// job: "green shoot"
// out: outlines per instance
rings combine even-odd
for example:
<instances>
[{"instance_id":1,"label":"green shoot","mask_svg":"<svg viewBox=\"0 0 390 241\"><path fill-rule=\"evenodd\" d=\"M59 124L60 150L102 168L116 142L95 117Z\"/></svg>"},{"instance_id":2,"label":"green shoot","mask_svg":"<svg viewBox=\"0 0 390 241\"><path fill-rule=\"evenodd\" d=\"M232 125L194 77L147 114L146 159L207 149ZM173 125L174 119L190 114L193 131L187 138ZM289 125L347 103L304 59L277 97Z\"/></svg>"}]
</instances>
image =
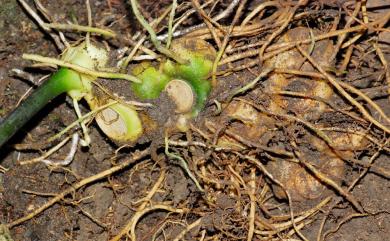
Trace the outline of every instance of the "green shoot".
<instances>
[{"instance_id":1,"label":"green shoot","mask_svg":"<svg viewBox=\"0 0 390 241\"><path fill-rule=\"evenodd\" d=\"M31 95L0 124L0 147L4 144L22 127L41 109L56 96L69 91L77 91L80 93L89 87L84 86L78 73L69 69L61 68L47 81L36 89Z\"/></svg>"},{"instance_id":2,"label":"green shoot","mask_svg":"<svg viewBox=\"0 0 390 241\"><path fill-rule=\"evenodd\" d=\"M212 69L213 61L215 55L215 51L206 41L199 39L185 39L183 38L172 42L171 50L178 56L186 61L187 63L183 64L169 60L169 59L161 63L158 69L151 66L144 67L140 64L134 71L134 73L143 83L132 83L132 88L137 96L142 99L154 99L159 97L161 92L164 90L169 81L176 79L180 79L190 84L194 92L197 101L192 109L192 116L196 116L204 106L211 89L211 83L207 80Z\"/></svg>"},{"instance_id":3,"label":"green shoot","mask_svg":"<svg viewBox=\"0 0 390 241\"><path fill-rule=\"evenodd\" d=\"M136 110L129 106L121 103L117 103L99 112L96 117L96 120L100 128L108 137L116 141L121 142L134 142L143 134L143 129L141 121ZM113 100L109 100L108 103L113 102Z\"/></svg>"},{"instance_id":4,"label":"green shoot","mask_svg":"<svg viewBox=\"0 0 390 241\"><path fill-rule=\"evenodd\" d=\"M63 54L61 60L51 59L43 57L36 58L36 56L30 55L25 55L26 58L43 60L63 66L43 84L39 87L16 109L0 124L0 147L5 143L41 109L54 98L63 93L67 93L73 100L77 114L80 119L81 115L77 108L78 106L77 101L83 98L87 100L92 109L97 109L102 102L93 96L92 89L92 83L98 76L109 77L121 77L126 76L121 74L101 72L95 71L105 67L108 60L108 53L103 49L98 48L90 43L84 42L76 46L68 48ZM121 140L128 138L128 140L135 140L142 132L142 128L140 128L140 121L135 111L129 107L118 103L101 111L111 111L124 118L123 126L126 133L117 138ZM81 123L86 139L86 144L88 144L88 136L86 127ZM107 135L108 125L103 125L103 130ZM139 81L135 78L129 78L134 81ZM109 137L115 138L115 136L108 134ZM125 110L129 113L124 114Z\"/></svg>"},{"instance_id":5,"label":"green shoot","mask_svg":"<svg viewBox=\"0 0 390 241\"><path fill-rule=\"evenodd\" d=\"M138 77L143 83L133 83L132 88L135 93L139 98L144 99L154 99L158 98L160 94L164 89L166 85L170 80L169 76L168 76L155 68L151 66L145 68L145 70L143 65L139 65L133 70L133 74L139 72Z\"/></svg>"}]
</instances>

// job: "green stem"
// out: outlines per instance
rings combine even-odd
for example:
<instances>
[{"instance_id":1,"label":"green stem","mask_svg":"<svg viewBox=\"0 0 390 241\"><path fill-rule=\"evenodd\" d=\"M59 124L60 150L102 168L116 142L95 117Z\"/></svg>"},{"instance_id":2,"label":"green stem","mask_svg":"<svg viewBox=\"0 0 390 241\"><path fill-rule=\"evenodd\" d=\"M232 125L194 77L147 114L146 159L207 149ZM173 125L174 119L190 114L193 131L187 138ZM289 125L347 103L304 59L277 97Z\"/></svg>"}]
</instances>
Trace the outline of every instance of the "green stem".
<instances>
[{"instance_id":1,"label":"green stem","mask_svg":"<svg viewBox=\"0 0 390 241\"><path fill-rule=\"evenodd\" d=\"M48 28L52 28L60 30L73 30L85 32L90 33L95 33L100 34L104 36L111 37L116 37L116 33L112 31L88 26L84 26L75 24L70 24L50 23L43 23L43 26Z\"/></svg>"},{"instance_id":2,"label":"green stem","mask_svg":"<svg viewBox=\"0 0 390 241\"><path fill-rule=\"evenodd\" d=\"M168 49L161 45L160 41L157 38L157 36L155 32L148 22L145 19L140 12L138 8L138 4L137 0L130 0L131 5L133 10L133 12L139 22L146 30L149 34L152 42L155 47L159 52L172 59L181 64L185 64L187 62L179 56L178 56Z\"/></svg>"},{"instance_id":3,"label":"green stem","mask_svg":"<svg viewBox=\"0 0 390 241\"><path fill-rule=\"evenodd\" d=\"M19 106L0 124L0 147L4 144L21 128L40 110L49 102L57 96L65 92L75 89L83 89L82 83L79 74L75 71L64 68L60 68L52 77L39 87Z\"/></svg>"},{"instance_id":4,"label":"green stem","mask_svg":"<svg viewBox=\"0 0 390 241\"><path fill-rule=\"evenodd\" d=\"M44 63L53 64L63 67L69 68L74 70L80 73L94 77L108 78L113 79L123 79L131 81L136 83L140 83L141 81L135 77L131 75L112 72L104 72L93 70L89 68L82 66L82 64L78 63L75 64L71 62L73 61L68 62L54 58L46 57L38 55L32 54L23 54L22 58L27 60L31 60L40 62ZM93 57L88 57L89 59L85 60L84 63L94 61L90 59L92 58Z\"/></svg>"},{"instance_id":5,"label":"green stem","mask_svg":"<svg viewBox=\"0 0 390 241\"><path fill-rule=\"evenodd\" d=\"M168 35L166 44L166 48L169 49L170 47L171 42L173 34L173 23L176 9L177 5L177 0L173 0L172 5L171 13L170 13L168 25Z\"/></svg>"}]
</instances>

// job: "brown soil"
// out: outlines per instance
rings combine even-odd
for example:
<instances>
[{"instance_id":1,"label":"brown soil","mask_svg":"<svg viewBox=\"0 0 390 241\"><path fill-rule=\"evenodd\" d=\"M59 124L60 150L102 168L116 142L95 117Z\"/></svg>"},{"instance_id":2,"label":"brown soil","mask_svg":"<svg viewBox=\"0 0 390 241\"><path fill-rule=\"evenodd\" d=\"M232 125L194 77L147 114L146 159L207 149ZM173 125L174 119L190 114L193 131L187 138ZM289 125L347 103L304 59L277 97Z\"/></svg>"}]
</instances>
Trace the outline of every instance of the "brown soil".
<instances>
[{"instance_id":1,"label":"brown soil","mask_svg":"<svg viewBox=\"0 0 390 241\"><path fill-rule=\"evenodd\" d=\"M361 33L359 38L346 47L336 45L340 34L313 42L315 36L348 28L348 22L358 4L353 1L311 1L299 7L282 32L278 21L285 21L297 2L281 1L278 6L267 7L246 26L261 25L251 30L234 30L222 61L227 63L218 68L218 80L203 111L194 119L188 132L183 133L173 129L174 104L166 94L150 102L153 106L141 110L142 115L153 121L145 135L135 143L119 143L109 140L93 121L89 126L92 142L88 148L79 146L72 163L65 167L50 167L42 163L19 165L21 161L38 157L56 142L45 147L16 150L14 144L40 143L63 129L77 119L70 100L63 95L52 101L0 150L0 225L0 241L11 239L1 232L3 227L8 227L13 240L111 240L130 224L134 225L136 240L305 240L390 240L390 165L389 122L374 108L375 104L390 117L389 85L390 35L388 31L390 7L382 1L370 1L367 10L369 22L384 18L383 25L347 34L343 45ZM31 68L31 62L22 60L21 55L28 52L56 58L60 53L53 41L15 0L2 0L0 10L0 120L15 108L20 98L44 76L53 72L51 68ZM116 63L120 48L133 48L131 37L140 29L126 0L91 1L93 21L98 28L105 26L120 34L117 39L106 39L105 43L113 50L112 63ZM85 3L79 0L42 1L54 22L64 23L71 21L87 26ZM100 79L99 84L127 100L135 100L128 81ZM143 13L148 20L161 16L171 2L143 0L141 4ZM164 133L169 133L170 151L184 158L203 191L198 188L178 160L167 157L164 152ZM207 27L192 31L186 36L203 38L218 48ZM237 25L264 1L258 0L246 4ZM231 1L218 1L213 11L209 5L205 10L213 16L227 8ZM315 62L350 94L343 94L321 74ZM33 213L63 192L67 193L33 217L19 222L20 218ZM248 90L236 92L269 68L273 70ZM122 165L119 170L82 185L87 178ZM204 21L195 13L180 28L188 28ZM69 151L69 143L52 155L51 159L63 159ZM190 1L179 1L178 16L193 8ZM362 25L365 11L360 9L350 27ZM85 36L81 33L68 32L64 34L71 43ZM301 40L306 42L297 47L283 50L283 43ZM356 105L347 100L350 95L378 124L373 123ZM231 25L236 9L230 15L218 22L225 27ZM272 37L262 57L273 56L264 61L259 60L260 48ZM159 26L160 33L166 33L166 19ZM226 35L214 28L222 43ZM82 113L88 113L88 105L82 102ZM302 52L309 53L315 64L311 63ZM365 95L350 92L351 86ZM16 74L13 69L24 70L25 74ZM229 57L241 55L237 60L229 61ZM130 240L130 234L124 236L119 240ZM129 65L129 73L138 61ZM296 222L291 223L292 211ZM148 41L145 46L154 49ZM285 72L294 69L300 73ZM372 101L363 100L364 95Z\"/></svg>"}]
</instances>

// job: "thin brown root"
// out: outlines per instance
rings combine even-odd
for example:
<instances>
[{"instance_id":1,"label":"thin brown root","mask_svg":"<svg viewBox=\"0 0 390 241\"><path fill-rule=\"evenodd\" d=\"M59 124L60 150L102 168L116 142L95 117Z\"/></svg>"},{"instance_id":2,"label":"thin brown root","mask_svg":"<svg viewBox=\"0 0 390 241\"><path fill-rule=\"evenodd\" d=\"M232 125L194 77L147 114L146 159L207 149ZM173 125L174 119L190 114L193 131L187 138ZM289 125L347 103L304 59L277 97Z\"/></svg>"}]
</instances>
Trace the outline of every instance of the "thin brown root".
<instances>
[{"instance_id":1,"label":"thin brown root","mask_svg":"<svg viewBox=\"0 0 390 241\"><path fill-rule=\"evenodd\" d=\"M250 177L251 179L248 186L249 186L250 207L249 218L249 225L248 232L247 241L251 241L253 238L255 226L256 203L256 173L254 168L251 169Z\"/></svg>"},{"instance_id":2,"label":"thin brown root","mask_svg":"<svg viewBox=\"0 0 390 241\"><path fill-rule=\"evenodd\" d=\"M187 226L183 231L179 233L179 235L174 238L173 241L179 241L183 239L186 234L187 233L192 229L200 225L202 221L202 218L199 218L199 219Z\"/></svg>"},{"instance_id":3,"label":"thin brown root","mask_svg":"<svg viewBox=\"0 0 390 241\"><path fill-rule=\"evenodd\" d=\"M118 165L97 174L84 179L80 181L68 188L64 191L53 198L40 207L34 210L34 211L27 215L12 222L7 224L7 228L11 228L20 224L36 216L48 208L52 206L56 203L62 200L66 196L77 190L82 187L88 184L104 178L114 173L119 171L141 159L148 155L150 153L150 149L148 148L142 151L136 152L133 157L122 163Z\"/></svg>"},{"instance_id":4,"label":"thin brown root","mask_svg":"<svg viewBox=\"0 0 390 241\"><path fill-rule=\"evenodd\" d=\"M165 210L171 212L182 214L187 210L183 209L179 209L168 206L164 204L155 204L150 207L142 209L142 210L136 212L130 221L126 226L120 233L110 240L111 241L119 241L129 230L130 232L130 236L132 241L136 241L135 229L136 225L141 218L147 213L157 210ZM122 232L127 231L124 233Z\"/></svg>"},{"instance_id":5,"label":"thin brown root","mask_svg":"<svg viewBox=\"0 0 390 241\"><path fill-rule=\"evenodd\" d=\"M325 71L315 60L304 51L301 47L297 46L298 50L309 60L311 64L317 68L332 85L338 90L340 94L344 97L353 105L358 108L362 115L379 128L387 133L390 133L390 129L380 123L371 116L364 107L347 93L336 80Z\"/></svg>"}]
</instances>

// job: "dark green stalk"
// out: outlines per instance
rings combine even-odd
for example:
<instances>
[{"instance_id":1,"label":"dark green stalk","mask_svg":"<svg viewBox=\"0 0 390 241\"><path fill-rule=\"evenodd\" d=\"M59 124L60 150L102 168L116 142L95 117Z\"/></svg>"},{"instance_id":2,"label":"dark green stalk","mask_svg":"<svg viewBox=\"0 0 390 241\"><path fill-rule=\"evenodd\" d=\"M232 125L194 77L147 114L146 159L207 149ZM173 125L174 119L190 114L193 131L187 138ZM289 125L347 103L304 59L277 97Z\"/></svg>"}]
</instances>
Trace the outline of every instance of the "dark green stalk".
<instances>
[{"instance_id":1,"label":"dark green stalk","mask_svg":"<svg viewBox=\"0 0 390 241\"><path fill-rule=\"evenodd\" d=\"M75 89L83 89L82 83L80 77L78 73L72 70L64 68L61 68L48 80L40 86L7 117L4 121L0 123L0 147L4 144L21 128L40 110L49 102L57 96L65 92Z\"/></svg>"}]
</instances>

